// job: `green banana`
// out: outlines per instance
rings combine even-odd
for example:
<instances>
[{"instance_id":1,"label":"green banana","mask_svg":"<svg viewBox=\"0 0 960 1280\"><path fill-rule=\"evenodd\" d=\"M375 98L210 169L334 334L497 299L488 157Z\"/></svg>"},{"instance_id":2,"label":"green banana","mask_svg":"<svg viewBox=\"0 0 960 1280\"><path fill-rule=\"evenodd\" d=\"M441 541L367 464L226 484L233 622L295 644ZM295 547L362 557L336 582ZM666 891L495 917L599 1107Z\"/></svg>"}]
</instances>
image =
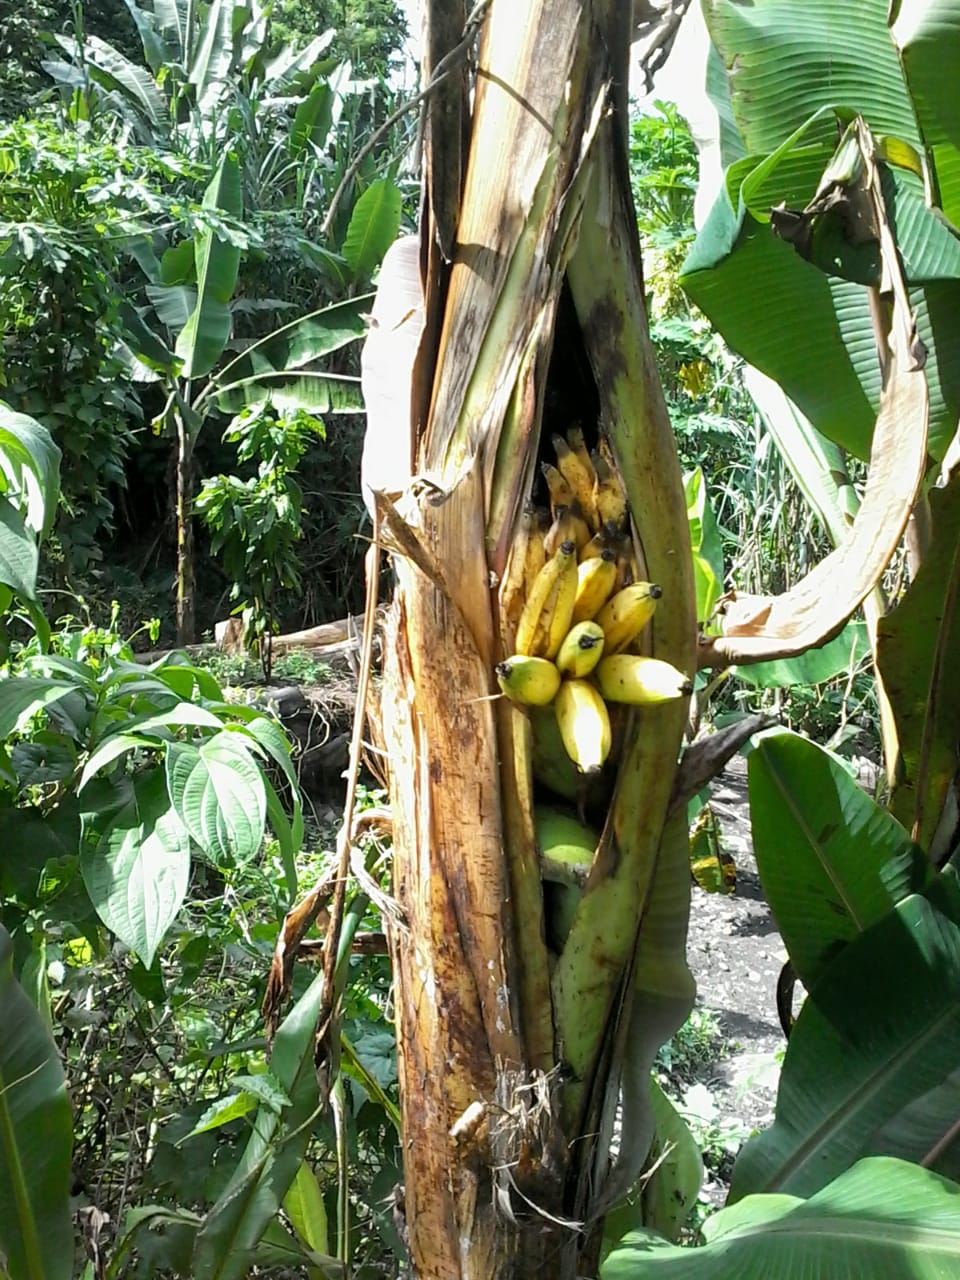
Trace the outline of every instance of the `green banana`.
<instances>
[{"instance_id":1,"label":"green banana","mask_svg":"<svg viewBox=\"0 0 960 1280\"><path fill-rule=\"evenodd\" d=\"M622 588L606 603L596 616L596 620L605 632L605 652L607 656L620 653L636 638L652 617L663 590L656 584L638 582Z\"/></svg>"},{"instance_id":2,"label":"green banana","mask_svg":"<svg viewBox=\"0 0 960 1280\"><path fill-rule=\"evenodd\" d=\"M611 595L617 579L617 562L616 555L610 548L604 547L599 556L582 560L578 567L578 583L574 606L573 619L575 623L588 619L594 619Z\"/></svg>"},{"instance_id":3,"label":"green banana","mask_svg":"<svg viewBox=\"0 0 960 1280\"><path fill-rule=\"evenodd\" d=\"M598 835L571 814L551 805L539 804L534 807L534 823L537 846L541 861L544 879L560 883L582 886L590 869L598 842Z\"/></svg>"},{"instance_id":4,"label":"green banana","mask_svg":"<svg viewBox=\"0 0 960 1280\"><path fill-rule=\"evenodd\" d=\"M692 694L693 686L687 676L665 661L649 657L626 654L617 654L602 658L594 673L600 692L607 701L637 705L650 705Z\"/></svg>"},{"instance_id":5,"label":"green banana","mask_svg":"<svg viewBox=\"0 0 960 1280\"><path fill-rule=\"evenodd\" d=\"M570 626L576 593L577 575L576 545L573 541L565 541L543 567L532 584L518 622L515 648L519 654L551 658L555 656Z\"/></svg>"},{"instance_id":6,"label":"green banana","mask_svg":"<svg viewBox=\"0 0 960 1280\"><path fill-rule=\"evenodd\" d=\"M595 621L585 620L575 624L564 639L556 658L556 666L561 674L577 678L584 678L593 670L602 656L604 643L604 631Z\"/></svg>"},{"instance_id":7,"label":"green banana","mask_svg":"<svg viewBox=\"0 0 960 1280\"><path fill-rule=\"evenodd\" d=\"M556 717L565 748L576 766L583 774L598 773L609 755L612 743L612 733L609 715L604 701L597 689L585 680L571 679L562 681L555 699Z\"/></svg>"},{"instance_id":8,"label":"green banana","mask_svg":"<svg viewBox=\"0 0 960 1280\"><path fill-rule=\"evenodd\" d=\"M530 708L529 721L532 731L532 769L534 778L538 786L571 801L578 801L583 780L567 753L560 735L553 706Z\"/></svg>"},{"instance_id":9,"label":"green banana","mask_svg":"<svg viewBox=\"0 0 960 1280\"><path fill-rule=\"evenodd\" d=\"M553 662L542 658L521 654L515 654L497 665L496 672L501 690L514 701L531 706L544 706L553 701L560 684L560 672Z\"/></svg>"}]
</instances>

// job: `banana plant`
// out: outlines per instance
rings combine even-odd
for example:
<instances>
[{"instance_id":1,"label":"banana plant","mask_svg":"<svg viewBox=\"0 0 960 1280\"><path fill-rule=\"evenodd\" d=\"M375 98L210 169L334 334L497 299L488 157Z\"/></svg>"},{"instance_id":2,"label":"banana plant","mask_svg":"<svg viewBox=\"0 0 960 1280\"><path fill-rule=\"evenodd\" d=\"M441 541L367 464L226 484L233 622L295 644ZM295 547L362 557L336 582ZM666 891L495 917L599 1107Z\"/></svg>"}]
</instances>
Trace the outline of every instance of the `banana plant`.
<instances>
[{"instance_id":1,"label":"banana plant","mask_svg":"<svg viewBox=\"0 0 960 1280\"><path fill-rule=\"evenodd\" d=\"M127 344L135 356L159 375L167 390L167 400L157 424L170 423L177 438L177 625L179 643L191 643L194 629L193 581L194 569L192 514L194 449L200 433L211 414L237 413L242 407L270 400L279 407L318 412L358 413L362 406L357 379L314 368L315 362L363 335L364 295L311 313L248 345L238 354L224 358L232 336L232 308L245 238L238 159L229 151L221 160L203 198L202 209L210 220L189 240L169 247L158 260L151 243L140 245L139 260L154 277L146 289L152 308L127 308Z\"/></svg>"}]
</instances>

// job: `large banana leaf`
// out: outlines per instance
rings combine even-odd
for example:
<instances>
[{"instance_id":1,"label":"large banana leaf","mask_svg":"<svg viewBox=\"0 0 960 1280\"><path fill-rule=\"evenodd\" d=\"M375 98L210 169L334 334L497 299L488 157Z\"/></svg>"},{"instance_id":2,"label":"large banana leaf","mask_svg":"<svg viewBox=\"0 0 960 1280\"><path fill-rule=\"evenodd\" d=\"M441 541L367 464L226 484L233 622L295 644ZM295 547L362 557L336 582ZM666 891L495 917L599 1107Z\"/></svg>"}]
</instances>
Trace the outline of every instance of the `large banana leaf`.
<instances>
[{"instance_id":1,"label":"large banana leaf","mask_svg":"<svg viewBox=\"0 0 960 1280\"><path fill-rule=\"evenodd\" d=\"M938 859L948 852L954 824L948 821L940 832L944 811L956 806L957 741L960 718L960 575L960 471L955 472L947 488L931 490L929 498L931 539L919 570L902 602L878 623L878 663L895 719L900 759L891 799L891 810L925 850Z\"/></svg>"},{"instance_id":2,"label":"large banana leaf","mask_svg":"<svg viewBox=\"0 0 960 1280\"><path fill-rule=\"evenodd\" d=\"M866 458L881 387L866 285L872 281L876 255L870 244L852 247L827 217L818 226L808 261L771 232L770 208L802 209L814 195L835 140L834 111L842 121L859 111L877 133L894 138L885 153L916 167L923 141L887 22L887 0L843 6L820 0L800 6L777 0L747 7L728 0L709 0L705 7L709 29L727 73L730 109L750 155L734 163L685 265L682 283L731 344L752 364L776 380L823 434ZM930 387L930 454L940 457L954 431L960 407L960 260L952 233L925 207L917 177L903 169L890 169L883 189L902 252L920 334L928 350L927 374ZM925 50L944 75L946 65L927 43L913 51L920 63ZM730 130L730 120L719 119L717 128ZM723 94L715 90L714 100L724 106Z\"/></svg>"},{"instance_id":3,"label":"large banana leaf","mask_svg":"<svg viewBox=\"0 0 960 1280\"><path fill-rule=\"evenodd\" d=\"M212 228L206 228L195 239L197 298L195 307L177 339L176 352L183 361L182 376L187 379L199 378L210 372L222 353L230 334L231 320L229 305L237 280L241 252L238 246L218 237ZM203 207L219 209L238 218L242 215L242 196L240 167L235 154L225 153L204 196Z\"/></svg>"},{"instance_id":4,"label":"large banana leaf","mask_svg":"<svg viewBox=\"0 0 960 1280\"><path fill-rule=\"evenodd\" d=\"M937 1162L957 1117L955 1111L947 1128L933 1144L925 1118L912 1134L906 1127L912 1103L946 1083L960 1060L960 932L955 888L942 881L922 895L911 895L843 950L810 993L794 1026L782 1071L774 1126L746 1144L735 1165L731 1201L759 1191L782 1191L809 1196L824 1187L862 1155L877 1151L882 1132L897 1124L896 1150L915 1159Z\"/></svg>"},{"instance_id":5,"label":"large banana leaf","mask_svg":"<svg viewBox=\"0 0 960 1280\"><path fill-rule=\"evenodd\" d=\"M764 737L750 755L748 765L752 835L763 888L797 974L810 990L844 946L891 910L899 898L920 887L913 878L926 864L897 820L868 796L834 758L804 737L783 731Z\"/></svg>"},{"instance_id":6,"label":"large banana leaf","mask_svg":"<svg viewBox=\"0 0 960 1280\"><path fill-rule=\"evenodd\" d=\"M602 1280L743 1280L899 1280L947 1280L960 1274L960 1187L924 1169L895 1159L865 1159L807 1201L786 1195L755 1195L708 1218L702 1230L707 1244L700 1249L680 1248L647 1231L631 1233L612 1251L601 1269Z\"/></svg>"},{"instance_id":7,"label":"large banana leaf","mask_svg":"<svg viewBox=\"0 0 960 1280\"><path fill-rule=\"evenodd\" d=\"M960 224L960 102L954 90L953 71L960 58L960 6L953 0L902 0L891 33L899 48L901 64L928 154L932 157L939 193L939 204L955 226Z\"/></svg>"},{"instance_id":8,"label":"large banana leaf","mask_svg":"<svg viewBox=\"0 0 960 1280\"><path fill-rule=\"evenodd\" d=\"M13 975L13 943L9 933L0 925L0 1082L0 1271L19 1280L69 1280L73 1272L73 1236L69 1197L72 1136L71 1110L58 1051L41 1016Z\"/></svg>"}]
</instances>

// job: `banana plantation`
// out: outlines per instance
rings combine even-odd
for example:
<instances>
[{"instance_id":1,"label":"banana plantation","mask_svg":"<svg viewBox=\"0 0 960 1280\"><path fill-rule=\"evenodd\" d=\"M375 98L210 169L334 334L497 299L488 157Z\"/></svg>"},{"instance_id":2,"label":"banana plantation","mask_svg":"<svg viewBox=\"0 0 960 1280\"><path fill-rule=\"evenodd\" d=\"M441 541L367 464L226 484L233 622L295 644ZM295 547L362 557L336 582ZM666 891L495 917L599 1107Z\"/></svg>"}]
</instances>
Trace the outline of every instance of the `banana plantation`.
<instances>
[{"instance_id":1,"label":"banana plantation","mask_svg":"<svg viewBox=\"0 0 960 1280\"><path fill-rule=\"evenodd\" d=\"M118 1280L122 1277L527 1280L960 1279L960 100L960 0L636 0L424 0L416 15L385 0L28 0L0 34L0 832L0 1280ZM780 950L747 999L776 1029L770 1116L726 1129L709 1092L736 1025L704 1000L700 957L717 899L751 890ZM724 839L723 788L743 778L738 855ZM756 941L727 927L720 965Z\"/></svg>"}]
</instances>

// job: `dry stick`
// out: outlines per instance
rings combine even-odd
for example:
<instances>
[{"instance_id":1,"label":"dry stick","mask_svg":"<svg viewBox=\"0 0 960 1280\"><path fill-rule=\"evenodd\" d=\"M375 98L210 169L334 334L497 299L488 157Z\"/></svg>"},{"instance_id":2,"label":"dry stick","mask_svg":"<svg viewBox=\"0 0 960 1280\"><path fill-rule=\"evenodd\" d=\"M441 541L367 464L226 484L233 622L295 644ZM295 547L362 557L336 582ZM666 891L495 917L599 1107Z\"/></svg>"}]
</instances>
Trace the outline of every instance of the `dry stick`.
<instances>
[{"instance_id":1,"label":"dry stick","mask_svg":"<svg viewBox=\"0 0 960 1280\"><path fill-rule=\"evenodd\" d=\"M363 162L383 137L402 117L423 103L453 72L466 55L489 6L490 0L480 0L468 16L461 41L440 60L427 86L392 113L364 144L342 178L332 198L328 212L321 227L321 238L328 237L339 210L339 206L348 187L356 176Z\"/></svg>"}]
</instances>

